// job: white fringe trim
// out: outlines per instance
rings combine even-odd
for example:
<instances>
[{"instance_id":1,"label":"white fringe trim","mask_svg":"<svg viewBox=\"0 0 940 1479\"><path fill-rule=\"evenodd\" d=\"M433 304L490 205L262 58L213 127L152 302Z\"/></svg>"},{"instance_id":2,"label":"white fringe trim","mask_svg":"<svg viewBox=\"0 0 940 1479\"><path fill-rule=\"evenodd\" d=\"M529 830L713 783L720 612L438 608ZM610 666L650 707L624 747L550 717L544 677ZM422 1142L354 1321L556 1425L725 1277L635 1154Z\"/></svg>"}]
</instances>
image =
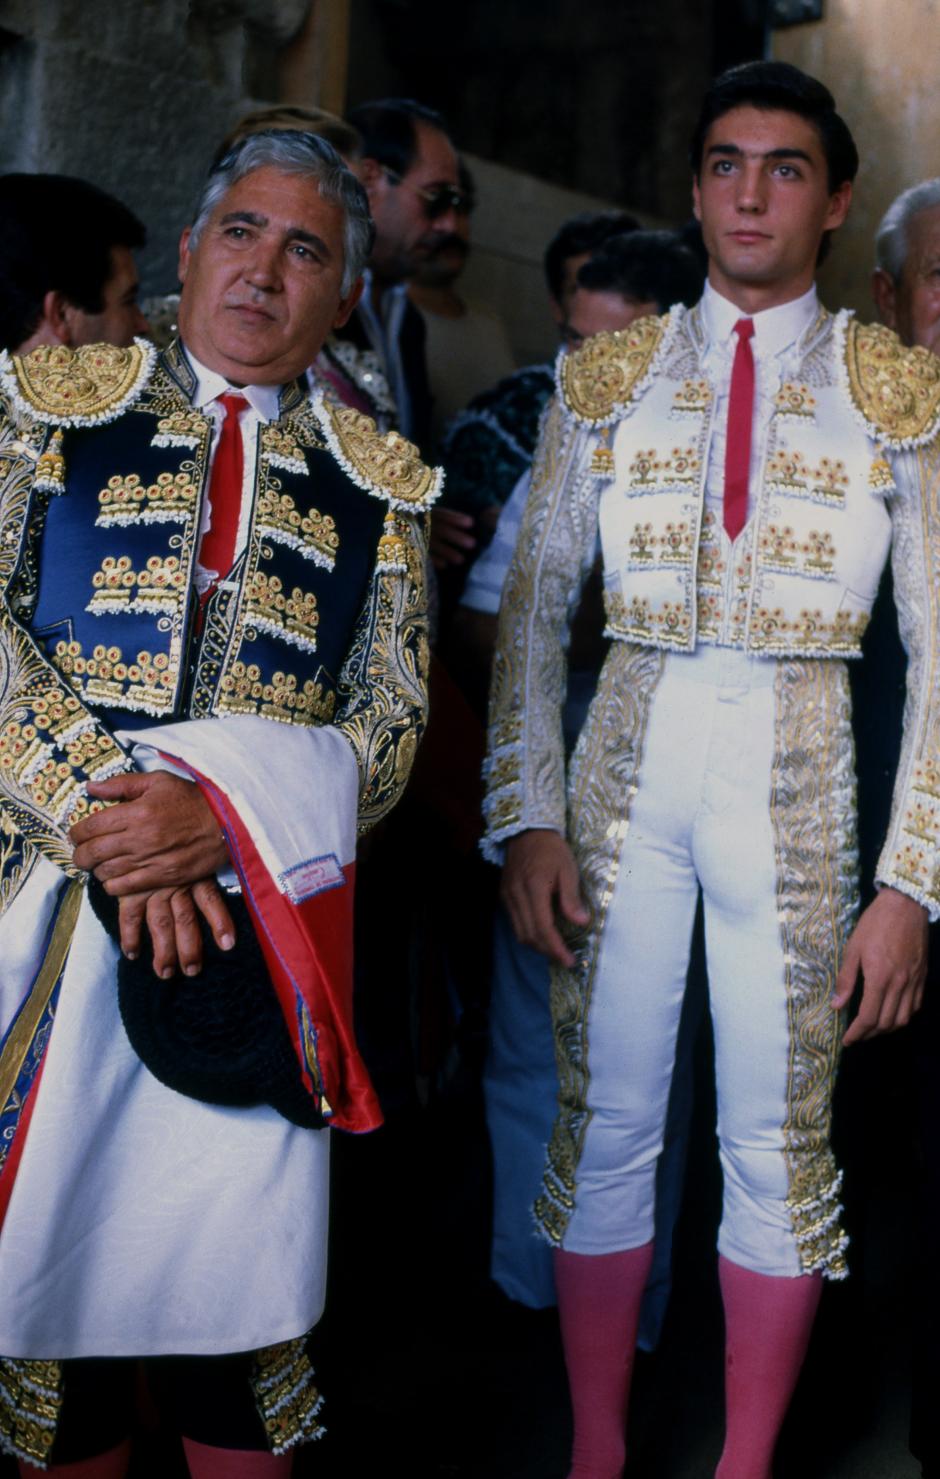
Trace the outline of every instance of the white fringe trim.
<instances>
[{"instance_id":1,"label":"white fringe trim","mask_svg":"<svg viewBox=\"0 0 940 1479\"><path fill-rule=\"evenodd\" d=\"M325 553L322 549L309 543L301 536L269 524L261 523L258 530L260 538L286 546L318 566L328 571L333 571L335 567L335 558Z\"/></svg>"}]
</instances>

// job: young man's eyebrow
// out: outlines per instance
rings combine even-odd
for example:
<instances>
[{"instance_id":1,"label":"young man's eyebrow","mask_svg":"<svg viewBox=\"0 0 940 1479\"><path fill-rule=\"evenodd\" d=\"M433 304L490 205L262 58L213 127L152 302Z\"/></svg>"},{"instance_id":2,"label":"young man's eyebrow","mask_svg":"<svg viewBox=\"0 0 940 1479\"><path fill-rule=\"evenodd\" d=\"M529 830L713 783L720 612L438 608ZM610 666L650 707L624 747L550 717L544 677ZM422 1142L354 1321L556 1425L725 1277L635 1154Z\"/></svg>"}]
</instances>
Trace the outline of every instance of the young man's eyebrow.
<instances>
[{"instance_id":1,"label":"young man's eyebrow","mask_svg":"<svg viewBox=\"0 0 940 1479\"><path fill-rule=\"evenodd\" d=\"M806 151L797 147L789 147L785 146L766 151L753 151L748 157L785 160L792 159L799 159L811 164L813 159ZM706 152L708 157L715 155L726 157L744 158L746 153L739 145L717 143L709 146Z\"/></svg>"}]
</instances>

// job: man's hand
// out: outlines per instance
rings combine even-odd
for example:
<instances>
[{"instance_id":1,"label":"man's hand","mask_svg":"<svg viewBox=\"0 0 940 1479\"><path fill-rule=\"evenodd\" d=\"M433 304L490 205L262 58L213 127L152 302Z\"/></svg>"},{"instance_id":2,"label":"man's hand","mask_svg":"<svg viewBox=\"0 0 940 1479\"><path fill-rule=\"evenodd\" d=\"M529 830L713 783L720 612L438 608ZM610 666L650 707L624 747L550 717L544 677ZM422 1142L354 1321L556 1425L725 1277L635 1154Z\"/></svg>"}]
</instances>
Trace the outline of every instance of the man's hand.
<instances>
[{"instance_id":1,"label":"man's hand","mask_svg":"<svg viewBox=\"0 0 940 1479\"><path fill-rule=\"evenodd\" d=\"M473 535L474 517L456 510L438 505L432 509L429 545L429 552L432 563L438 569L466 564L467 555L476 548L477 541Z\"/></svg>"},{"instance_id":2,"label":"man's hand","mask_svg":"<svg viewBox=\"0 0 940 1479\"><path fill-rule=\"evenodd\" d=\"M89 783L88 791L93 797L118 803L81 820L70 829L76 867L95 874L110 895L119 896L196 883L230 866L229 852L207 802L195 784L166 772L121 774L101 783Z\"/></svg>"},{"instance_id":3,"label":"man's hand","mask_svg":"<svg viewBox=\"0 0 940 1479\"><path fill-rule=\"evenodd\" d=\"M568 843L552 830L533 829L514 836L508 841L501 885L501 895L520 943L530 946L569 969L575 965L575 957L567 948L555 922L555 908L569 922L584 926L590 921L590 914L581 897L577 865Z\"/></svg>"},{"instance_id":4,"label":"man's hand","mask_svg":"<svg viewBox=\"0 0 940 1479\"><path fill-rule=\"evenodd\" d=\"M166 888L122 897L119 904L120 942L123 953L132 960L140 954L144 925L149 933L153 949L153 967L155 974L163 979L171 978L179 967L187 976L197 975L202 967L202 940L197 911L204 916L220 949L229 951L235 944L234 926L219 885L213 878L198 881L190 887Z\"/></svg>"},{"instance_id":5,"label":"man's hand","mask_svg":"<svg viewBox=\"0 0 940 1479\"><path fill-rule=\"evenodd\" d=\"M860 1010L842 1040L845 1046L905 1026L922 1003L927 964L928 918L926 910L914 900L897 890L885 887L864 911L848 942L837 980L833 1006L840 1009L850 1001L861 971L863 989Z\"/></svg>"}]
</instances>

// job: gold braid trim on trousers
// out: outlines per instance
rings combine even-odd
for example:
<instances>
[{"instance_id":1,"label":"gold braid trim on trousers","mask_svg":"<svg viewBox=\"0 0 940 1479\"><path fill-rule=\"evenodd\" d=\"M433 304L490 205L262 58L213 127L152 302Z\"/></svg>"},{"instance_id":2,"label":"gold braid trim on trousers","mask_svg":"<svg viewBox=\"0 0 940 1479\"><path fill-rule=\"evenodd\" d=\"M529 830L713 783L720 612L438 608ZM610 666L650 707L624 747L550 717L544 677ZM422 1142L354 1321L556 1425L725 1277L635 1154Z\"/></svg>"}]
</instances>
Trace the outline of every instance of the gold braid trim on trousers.
<instances>
[{"instance_id":1,"label":"gold braid trim on trousers","mask_svg":"<svg viewBox=\"0 0 940 1479\"><path fill-rule=\"evenodd\" d=\"M636 793L652 698L666 660L661 650L615 641L602 670L599 687L572 759L568 797L569 834L580 871L582 891L593 916L587 928L566 932L578 964L571 970L551 969L551 1001L559 1082L559 1111L549 1145L543 1192L535 1203L535 1221L549 1241L560 1245L574 1207L577 1169L591 1115L587 1107L588 1065L587 1025L607 910L616 884L622 847L629 827L632 798Z\"/></svg>"},{"instance_id":2,"label":"gold braid trim on trousers","mask_svg":"<svg viewBox=\"0 0 940 1479\"><path fill-rule=\"evenodd\" d=\"M789 1183L787 1200L803 1272L841 1280L848 1272L844 1254L848 1240L839 1223L841 1179L829 1145L832 1090L840 1049L844 1018L830 1004L842 955L858 909L854 763L847 674L843 664L832 661L780 661L776 677L776 733L771 799L777 873L777 903L784 960L790 1047L787 1080L787 1116L783 1127Z\"/></svg>"}]
</instances>

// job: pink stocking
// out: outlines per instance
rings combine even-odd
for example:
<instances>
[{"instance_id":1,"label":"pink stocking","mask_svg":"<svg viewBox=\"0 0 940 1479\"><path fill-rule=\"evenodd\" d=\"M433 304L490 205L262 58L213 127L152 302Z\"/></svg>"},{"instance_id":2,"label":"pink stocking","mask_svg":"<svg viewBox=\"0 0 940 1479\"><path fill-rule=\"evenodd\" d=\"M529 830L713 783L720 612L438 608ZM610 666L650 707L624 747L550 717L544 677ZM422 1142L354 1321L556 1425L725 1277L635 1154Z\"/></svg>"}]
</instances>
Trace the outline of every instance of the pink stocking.
<instances>
[{"instance_id":1,"label":"pink stocking","mask_svg":"<svg viewBox=\"0 0 940 1479\"><path fill-rule=\"evenodd\" d=\"M69 1463L49 1465L44 1471L20 1461L19 1470L22 1479L43 1479L44 1475L52 1476L56 1479L125 1479L131 1453L131 1445L128 1439L106 1453L83 1460Z\"/></svg>"},{"instance_id":2,"label":"pink stocking","mask_svg":"<svg viewBox=\"0 0 940 1479\"><path fill-rule=\"evenodd\" d=\"M774 1277L756 1273L719 1257L719 1273L726 1323L726 1440L715 1479L771 1479L774 1447L807 1349L822 1287L822 1276Z\"/></svg>"},{"instance_id":3,"label":"pink stocking","mask_svg":"<svg viewBox=\"0 0 940 1479\"><path fill-rule=\"evenodd\" d=\"M183 1446L191 1479L286 1479L291 1473L293 1465L293 1452L277 1456L264 1451L225 1449L206 1445L184 1437Z\"/></svg>"},{"instance_id":4,"label":"pink stocking","mask_svg":"<svg viewBox=\"0 0 940 1479\"><path fill-rule=\"evenodd\" d=\"M619 1479L624 1466L626 1417L640 1307L652 1259L654 1243L612 1254L587 1255L558 1250L553 1257L562 1336L574 1419L574 1442L569 1479Z\"/></svg>"}]
</instances>

